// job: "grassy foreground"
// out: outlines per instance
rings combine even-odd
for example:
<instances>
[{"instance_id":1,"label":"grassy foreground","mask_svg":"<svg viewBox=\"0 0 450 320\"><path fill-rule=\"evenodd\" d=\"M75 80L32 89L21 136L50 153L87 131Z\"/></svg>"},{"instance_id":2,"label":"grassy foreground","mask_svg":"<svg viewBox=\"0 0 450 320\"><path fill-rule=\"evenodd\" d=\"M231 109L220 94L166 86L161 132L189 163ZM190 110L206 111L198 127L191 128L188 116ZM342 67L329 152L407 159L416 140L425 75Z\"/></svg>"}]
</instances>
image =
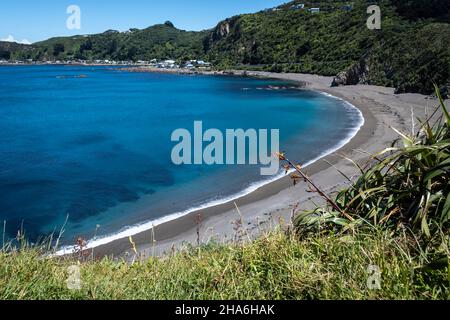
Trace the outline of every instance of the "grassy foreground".
<instances>
[{"instance_id":1,"label":"grassy foreground","mask_svg":"<svg viewBox=\"0 0 450 320\"><path fill-rule=\"evenodd\" d=\"M229 246L211 245L179 253L164 259L152 259L132 264L112 261L107 259L97 262L86 262L81 264L81 290L68 290L66 282L69 276L69 266L77 263L76 261L44 258L37 251L27 250L20 252L0 253L0 299L449 299L449 265L433 270L426 270L421 267L430 262L426 249L419 250L413 238L406 235L394 237L386 231L377 230L367 234L348 235L311 236L301 241L281 231L274 232L251 243ZM367 285L372 275L368 271L369 265L377 265L381 271L380 290L370 290Z\"/></svg>"}]
</instances>

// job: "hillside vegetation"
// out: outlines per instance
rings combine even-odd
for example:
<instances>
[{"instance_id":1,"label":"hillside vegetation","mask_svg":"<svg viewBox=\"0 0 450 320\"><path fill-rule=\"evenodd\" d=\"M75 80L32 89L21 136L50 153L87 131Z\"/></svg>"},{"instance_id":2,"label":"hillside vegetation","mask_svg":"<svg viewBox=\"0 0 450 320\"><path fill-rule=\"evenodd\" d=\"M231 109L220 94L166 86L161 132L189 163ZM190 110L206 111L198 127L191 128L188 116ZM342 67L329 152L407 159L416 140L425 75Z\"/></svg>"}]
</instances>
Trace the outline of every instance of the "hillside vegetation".
<instances>
[{"instance_id":1,"label":"hillside vegetation","mask_svg":"<svg viewBox=\"0 0 450 320\"><path fill-rule=\"evenodd\" d=\"M71 59L94 60L100 59L132 61L158 59L165 59L171 57L175 57L178 59L191 59L202 54L203 51L202 42L205 33L201 32L189 32L180 30L174 27L169 21L164 24L156 25L142 30L136 29L132 29L126 32L121 32L110 30L100 34L88 36L78 36L66 38L54 38L34 44L39 48L33 52L35 60L50 59Z\"/></svg>"},{"instance_id":2,"label":"hillside vegetation","mask_svg":"<svg viewBox=\"0 0 450 320\"><path fill-rule=\"evenodd\" d=\"M5 59L3 60L8 60L14 58L14 57L17 52L17 55L22 55L27 54L27 51L35 50L32 46L11 42L0 41L0 60Z\"/></svg>"}]
</instances>

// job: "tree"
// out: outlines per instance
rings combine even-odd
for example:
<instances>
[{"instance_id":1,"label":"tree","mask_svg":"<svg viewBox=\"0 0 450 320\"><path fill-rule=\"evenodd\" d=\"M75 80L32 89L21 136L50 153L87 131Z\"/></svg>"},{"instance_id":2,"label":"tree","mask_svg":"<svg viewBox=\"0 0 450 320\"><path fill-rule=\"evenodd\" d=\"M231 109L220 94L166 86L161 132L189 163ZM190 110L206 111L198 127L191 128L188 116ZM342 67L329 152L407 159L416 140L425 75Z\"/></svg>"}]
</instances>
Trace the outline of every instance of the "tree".
<instances>
[{"instance_id":1,"label":"tree","mask_svg":"<svg viewBox=\"0 0 450 320\"><path fill-rule=\"evenodd\" d=\"M127 56L128 60L132 60L135 61L136 59L136 55L138 51L138 49L135 46L131 47L128 51Z\"/></svg>"},{"instance_id":2,"label":"tree","mask_svg":"<svg viewBox=\"0 0 450 320\"><path fill-rule=\"evenodd\" d=\"M59 54L64 52L65 51L65 47L64 44L60 43L55 43L53 46L53 54L55 57L60 55Z\"/></svg>"},{"instance_id":3,"label":"tree","mask_svg":"<svg viewBox=\"0 0 450 320\"><path fill-rule=\"evenodd\" d=\"M9 60L10 60L11 56L11 53L8 51L0 51L0 59Z\"/></svg>"},{"instance_id":4,"label":"tree","mask_svg":"<svg viewBox=\"0 0 450 320\"><path fill-rule=\"evenodd\" d=\"M92 50L92 42L90 38L88 38L82 45L81 43L80 50L81 53L86 50Z\"/></svg>"}]
</instances>

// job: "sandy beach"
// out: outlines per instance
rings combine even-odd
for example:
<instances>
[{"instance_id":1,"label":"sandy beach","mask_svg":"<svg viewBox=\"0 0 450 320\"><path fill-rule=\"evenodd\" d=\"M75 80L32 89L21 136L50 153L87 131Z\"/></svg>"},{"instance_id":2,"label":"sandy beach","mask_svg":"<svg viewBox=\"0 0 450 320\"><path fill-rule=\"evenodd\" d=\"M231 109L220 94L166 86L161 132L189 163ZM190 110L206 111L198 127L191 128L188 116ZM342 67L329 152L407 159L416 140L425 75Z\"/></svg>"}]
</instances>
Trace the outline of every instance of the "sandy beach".
<instances>
[{"instance_id":1,"label":"sandy beach","mask_svg":"<svg viewBox=\"0 0 450 320\"><path fill-rule=\"evenodd\" d=\"M245 234L245 239L250 239L278 226L290 223L294 207L298 210L311 208L313 204L323 202L317 196L308 192L304 182L294 186L290 177L285 177L262 187L255 191L234 201L205 209L159 225L154 228L137 234L132 237L141 258L155 255L159 255L181 249L189 244L207 243L211 241L222 242L233 241L236 237L236 222L242 214L242 224L238 229ZM390 126L403 131L411 130L413 118L423 117L437 106L436 100L420 94L408 94L394 95L394 89L376 86L362 85L339 87L329 87L334 78L303 74L284 74L246 71L245 74L249 76L280 79L302 82L306 89L324 92L348 101L362 112L365 119L365 124L352 140L340 149L308 166L305 170L315 183L331 194L347 186L348 182L339 171L350 177L355 177L357 173L353 164L341 156L344 155L361 164L367 163L369 153L375 153L389 146L397 136ZM123 238L95 248L94 255L98 257L107 255L115 257L134 257L129 238ZM234 71L234 75L245 75L240 71Z\"/></svg>"}]
</instances>

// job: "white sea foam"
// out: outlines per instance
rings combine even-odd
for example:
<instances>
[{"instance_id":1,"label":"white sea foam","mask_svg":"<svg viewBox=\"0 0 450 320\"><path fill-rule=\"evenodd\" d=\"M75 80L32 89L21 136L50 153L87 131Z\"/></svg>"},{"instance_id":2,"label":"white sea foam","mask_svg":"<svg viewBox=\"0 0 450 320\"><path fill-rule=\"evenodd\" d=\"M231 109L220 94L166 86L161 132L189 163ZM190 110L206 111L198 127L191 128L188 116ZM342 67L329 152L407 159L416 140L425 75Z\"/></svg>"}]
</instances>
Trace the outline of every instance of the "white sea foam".
<instances>
[{"instance_id":1,"label":"white sea foam","mask_svg":"<svg viewBox=\"0 0 450 320\"><path fill-rule=\"evenodd\" d=\"M230 196L208 202L204 204L179 212L175 213L144 223L128 227L116 233L108 235L88 241L85 249L89 249L104 245L114 241L136 235L140 233L151 229L162 224L190 214L197 211L223 204L236 200L249 194L264 186L282 178L285 176L284 172L281 172L271 179L269 179L253 183L249 187L238 193ZM347 101L327 93L318 91L319 93L328 97L342 101L345 107L355 111L358 116L359 121L355 127L349 132L346 138L341 140L337 145L323 152L317 157L304 164L304 167L308 166L324 157L328 156L341 148L353 139L365 123L365 120L361 111L356 107ZM67 246L57 251L55 255L59 256L72 253L74 246Z\"/></svg>"}]
</instances>

